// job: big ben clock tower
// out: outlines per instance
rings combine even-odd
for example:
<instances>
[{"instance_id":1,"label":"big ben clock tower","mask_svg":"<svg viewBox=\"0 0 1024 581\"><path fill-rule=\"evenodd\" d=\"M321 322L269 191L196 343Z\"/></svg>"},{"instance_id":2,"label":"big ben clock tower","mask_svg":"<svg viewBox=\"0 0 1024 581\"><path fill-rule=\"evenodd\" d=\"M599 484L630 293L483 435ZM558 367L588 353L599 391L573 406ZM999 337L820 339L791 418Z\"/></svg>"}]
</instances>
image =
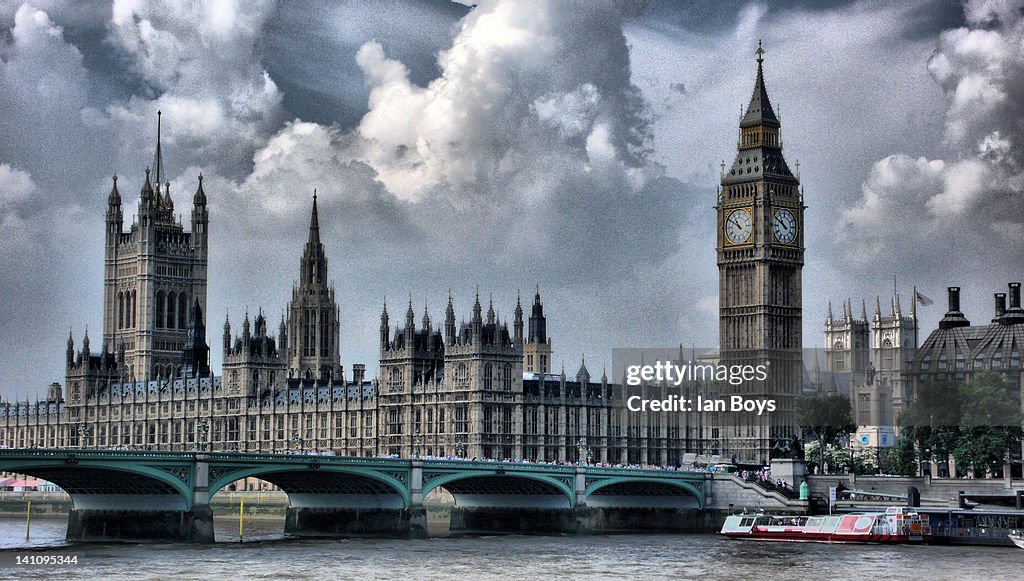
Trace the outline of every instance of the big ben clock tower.
<instances>
[{"instance_id":1,"label":"big ben clock tower","mask_svg":"<svg viewBox=\"0 0 1024 581\"><path fill-rule=\"evenodd\" d=\"M751 100L740 122L738 152L730 169L723 172L717 203L717 262L719 269L720 352L722 365L767 365L767 379L722 386L724 396L739 395L746 399L775 399L776 411L762 414L740 412L727 414L726 429L719 444L739 460L764 462L783 453L786 441L796 433L794 399L800 390L802 376L801 275L804 257L804 208L801 187L783 157L779 120L770 104L763 77L763 49L757 49L757 76Z\"/></svg>"}]
</instances>

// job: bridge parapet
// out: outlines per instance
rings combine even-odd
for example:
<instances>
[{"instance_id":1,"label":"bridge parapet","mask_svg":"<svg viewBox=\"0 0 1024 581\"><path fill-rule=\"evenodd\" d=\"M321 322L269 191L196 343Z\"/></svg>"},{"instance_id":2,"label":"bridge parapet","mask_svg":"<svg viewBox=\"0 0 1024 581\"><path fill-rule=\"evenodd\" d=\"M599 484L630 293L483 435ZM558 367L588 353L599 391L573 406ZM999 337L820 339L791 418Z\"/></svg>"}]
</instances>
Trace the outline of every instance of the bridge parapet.
<instances>
[{"instance_id":1,"label":"bridge parapet","mask_svg":"<svg viewBox=\"0 0 1024 581\"><path fill-rule=\"evenodd\" d=\"M0 450L0 470L31 474L54 482L68 491L76 505L67 530L70 540L138 540L147 538L208 542L213 540L212 513L209 507L211 496L230 483L248 477L258 477L277 485L290 496L285 532L298 535L426 536L426 513L422 500L432 491L442 487L456 499L454 509L467 530L488 530L494 532L578 532L612 530L643 530L654 521L658 530L689 530L712 497L712 480L708 474L682 471L517 462L350 457L291 454L68 449L35 449L31 450ZM137 523L152 523L169 531L141 529Z\"/></svg>"}]
</instances>

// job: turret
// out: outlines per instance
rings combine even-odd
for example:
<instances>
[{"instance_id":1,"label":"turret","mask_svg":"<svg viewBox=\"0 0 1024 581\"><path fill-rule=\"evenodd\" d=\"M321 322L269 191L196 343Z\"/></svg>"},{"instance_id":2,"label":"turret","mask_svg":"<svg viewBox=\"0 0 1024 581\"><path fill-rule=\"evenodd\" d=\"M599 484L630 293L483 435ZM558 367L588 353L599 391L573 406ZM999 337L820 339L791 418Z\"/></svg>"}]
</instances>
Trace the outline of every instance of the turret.
<instances>
[{"instance_id":1,"label":"turret","mask_svg":"<svg viewBox=\"0 0 1024 581\"><path fill-rule=\"evenodd\" d=\"M198 176L198 186L193 198L193 205L191 226L193 245L205 248L208 244L208 231L209 215L207 205L207 199L203 185L203 176L200 172Z\"/></svg>"},{"instance_id":2,"label":"turret","mask_svg":"<svg viewBox=\"0 0 1024 581\"><path fill-rule=\"evenodd\" d=\"M482 309L479 298L479 292L477 291L473 308L473 313L471 321L472 331L472 339L474 343L478 341L482 334Z\"/></svg>"},{"instance_id":3,"label":"turret","mask_svg":"<svg viewBox=\"0 0 1024 581\"><path fill-rule=\"evenodd\" d=\"M455 315L451 293L449 290L448 303L445 314L445 340L447 345L454 345L456 341L456 330Z\"/></svg>"},{"instance_id":4,"label":"turret","mask_svg":"<svg viewBox=\"0 0 1024 581\"><path fill-rule=\"evenodd\" d=\"M279 353L286 353L288 344L287 327L284 315L283 311L279 325L278 342Z\"/></svg>"},{"instance_id":5,"label":"turret","mask_svg":"<svg viewBox=\"0 0 1024 581\"><path fill-rule=\"evenodd\" d=\"M226 315L223 331L223 350L226 355L231 349L231 328L230 324L229 315Z\"/></svg>"},{"instance_id":6,"label":"turret","mask_svg":"<svg viewBox=\"0 0 1024 581\"><path fill-rule=\"evenodd\" d=\"M576 375L576 381L583 385L588 384L590 380L590 374L585 364L585 355L581 360L581 365Z\"/></svg>"},{"instance_id":7,"label":"turret","mask_svg":"<svg viewBox=\"0 0 1024 581\"><path fill-rule=\"evenodd\" d=\"M245 317L243 321L243 334L242 336L244 345L249 345L251 338L251 333L250 322L247 310L246 309Z\"/></svg>"},{"instance_id":8,"label":"turret","mask_svg":"<svg viewBox=\"0 0 1024 581\"><path fill-rule=\"evenodd\" d=\"M169 221L173 222L174 206L173 200L170 193L170 182L166 181L164 185L164 192L163 207L167 214L168 220Z\"/></svg>"},{"instance_id":9,"label":"turret","mask_svg":"<svg viewBox=\"0 0 1024 581\"><path fill-rule=\"evenodd\" d=\"M205 328L202 310L197 298L192 305L186 342L182 354L183 362L182 371L188 378L209 375L209 348L206 341Z\"/></svg>"},{"instance_id":10,"label":"turret","mask_svg":"<svg viewBox=\"0 0 1024 581\"><path fill-rule=\"evenodd\" d=\"M154 209L154 191L150 179L151 170L148 166L145 171L145 181L141 189L139 207L139 224L141 228L148 227L152 221Z\"/></svg>"},{"instance_id":11,"label":"turret","mask_svg":"<svg viewBox=\"0 0 1024 581\"><path fill-rule=\"evenodd\" d=\"M410 297L406 315L405 334L407 345L411 346L414 329L414 319L415 317L412 305L412 298L410 293Z\"/></svg>"},{"instance_id":12,"label":"turret","mask_svg":"<svg viewBox=\"0 0 1024 581\"><path fill-rule=\"evenodd\" d=\"M119 236L123 229L123 215L122 200L117 185L117 181L118 177L115 173L112 177L113 184L108 199L108 207L106 215L107 233L107 242L108 246L117 244Z\"/></svg>"},{"instance_id":13,"label":"turret","mask_svg":"<svg viewBox=\"0 0 1024 581\"><path fill-rule=\"evenodd\" d=\"M517 345L521 345L523 338L523 329L524 325L523 318L523 311L519 295L517 292L517 302L514 314L514 341Z\"/></svg>"},{"instance_id":14,"label":"turret","mask_svg":"<svg viewBox=\"0 0 1024 581\"><path fill-rule=\"evenodd\" d=\"M380 344L383 349L390 343L389 335L390 331L389 326L389 317L386 304L386 298L385 298L382 312L380 318L380 326L379 330L380 336Z\"/></svg>"},{"instance_id":15,"label":"turret","mask_svg":"<svg viewBox=\"0 0 1024 581\"><path fill-rule=\"evenodd\" d=\"M539 288L538 288L532 308L531 316L529 320L529 342L534 343L543 343L547 342L546 327L546 319L543 312L543 307L539 293Z\"/></svg>"},{"instance_id":16,"label":"turret","mask_svg":"<svg viewBox=\"0 0 1024 581\"><path fill-rule=\"evenodd\" d=\"M74 346L74 342L72 333L69 329L69 334L67 342L66 358L66 362L67 366L71 366L73 364L75 355Z\"/></svg>"}]
</instances>

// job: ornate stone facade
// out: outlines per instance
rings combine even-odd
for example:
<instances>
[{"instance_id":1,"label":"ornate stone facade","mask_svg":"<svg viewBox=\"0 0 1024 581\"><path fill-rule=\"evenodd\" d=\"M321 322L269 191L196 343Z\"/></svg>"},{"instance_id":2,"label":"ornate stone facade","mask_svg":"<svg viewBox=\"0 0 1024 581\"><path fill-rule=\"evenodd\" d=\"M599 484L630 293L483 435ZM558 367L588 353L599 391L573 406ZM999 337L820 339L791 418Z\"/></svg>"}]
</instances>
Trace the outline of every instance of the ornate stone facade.
<instances>
[{"instance_id":1,"label":"ornate stone facade","mask_svg":"<svg viewBox=\"0 0 1024 581\"><path fill-rule=\"evenodd\" d=\"M745 382L739 387L727 387L725 394L760 400L775 399L776 410L765 417L746 414L730 414L731 425L726 427L732 452L742 460L766 462L774 442L792 437L796 430L794 399L802 386L802 269L804 257L804 198L798 179L791 171L782 153L781 124L770 103L764 81L762 51L759 46L755 87L749 104L740 122L737 156L730 169L723 171L717 202L717 262L719 270L719 310L721 363L725 365L762 365L770 362L771 369L766 380Z\"/></svg>"}]
</instances>

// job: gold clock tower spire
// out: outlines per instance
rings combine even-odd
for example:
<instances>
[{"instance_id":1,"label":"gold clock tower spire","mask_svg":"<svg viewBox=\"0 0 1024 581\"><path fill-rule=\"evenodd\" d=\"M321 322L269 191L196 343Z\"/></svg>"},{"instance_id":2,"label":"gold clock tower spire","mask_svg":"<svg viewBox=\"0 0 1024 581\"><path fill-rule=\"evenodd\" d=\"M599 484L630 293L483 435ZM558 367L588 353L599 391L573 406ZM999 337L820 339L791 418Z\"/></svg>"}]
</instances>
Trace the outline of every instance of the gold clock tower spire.
<instances>
[{"instance_id":1,"label":"gold clock tower spire","mask_svg":"<svg viewBox=\"0 0 1024 581\"><path fill-rule=\"evenodd\" d=\"M785 446L774 447L795 434L794 398L800 391L802 375L802 296L801 274L804 258L804 207L800 184L783 157L779 121L769 99L763 73L764 50L759 43L757 51L757 75L752 96L740 123L737 155L730 169L723 172L717 204L717 262L719 269L720 354L723 365L768 365L767 379L723 387L723 393L751 399L775 399L777 411L761 415L742 413L729 414L733 424L725 426L729 452L739 460L765 462Z\"/></svg>"}]
</instances>

